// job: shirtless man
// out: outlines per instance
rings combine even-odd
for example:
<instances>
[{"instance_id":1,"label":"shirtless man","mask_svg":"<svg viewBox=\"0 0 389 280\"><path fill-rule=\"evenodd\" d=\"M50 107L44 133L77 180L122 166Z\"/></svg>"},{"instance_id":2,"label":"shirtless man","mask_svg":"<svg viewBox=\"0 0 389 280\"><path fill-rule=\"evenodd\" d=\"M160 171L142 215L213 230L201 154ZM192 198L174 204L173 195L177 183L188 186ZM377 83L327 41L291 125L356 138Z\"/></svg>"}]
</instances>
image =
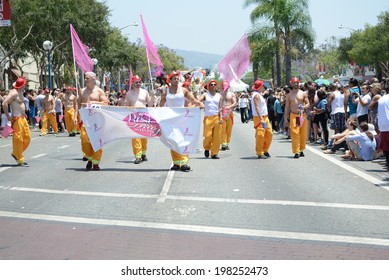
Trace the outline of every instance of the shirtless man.
<instances>
[{"instance_id":1,"label":"shirtless man","mask_svg":"<svg viewBox=\"0 0 389 280\"><path fill-rule=\"evenodd\" d=\"M230 85L227 81L223 81L221 84L222 107L223 121L221 139L221 150L229 150L229 144L231 139L233 123L234 123L234 116L233 111L237 103L237 100L235 95L233 92L229 91Z\"/></svg>"},{"instance_id":2,"label":"shirtless man","mask_svg":"<svg viewBox=\"0 0 389 280\"><path fill-rule=\"evenodd\" d=\"M306 139L307 135L308 123L306 120L306 115L305 110L309 108L310 105L307 93L300 90L299 87L300 80L296 77L291 79L290 83L293 88L290 92L286 97L285 105L284 122L285 127L289 127L291 135L292 141L292 150L294 154L294 158L304 157L304 150L306 146ZM290 124L288 119L288 118L290 119Z\"/></svg>"},{"instance_id":3,"label":"shirtless man","mask_svg":"<svg viewBox=\"0 0 389 280\"><path fill-rule=\"evenodd\" d=\"M47 134L48 120L53 128L55 135L59 134L58 133L58 125L56 120L55 105L55 101L54 97L50 94L50 90L46 88L45 90L44 88L44 94L45 96L42 101L42 108L44 112L43 113L41 132L40 136L44 136Z\"/></svg>"},{"instance_id":4,"label":"shirtless man","mask_svg":"<svg viewBox=\"0 0 389 280\"><path fill-rule=\"evenodd\" d=\"M103 90L95 85L96 81L96 74L92 72L85 72L85 83L86 87L82 89L78 98L77 108L86 107L86 104L97 104L108 105L108 101ZM88 161L86 167L87 171L92 169L96 171L100 170L99 164L103 153L102 148L95 152L94 151L87 134L84 126L82 125L80 134L82 150L84 154ZM77 110L75 118L77 120Z\"/></svg>"},{"instance_id":5,"label":"shirtless man","mask_svg":"<svg viewBox=\"0 0 389 280\"><path fill-rule=\"evenodd\" d=\"M19 77L13 85L14 89L12 89L6 97L2 104L3 111L8 121L12 122L13 134L13 151L11 155L16 161L18 166L22 166L29 167L24 157L23 153L29 145L31 138L30 130L28 124L25 114L25 106L23 93L25 87L26 81L23 77ZM10 105L12 113L12 117L9 113L8 106Z\"/></svg>"},{"instance_id":6,"label":"shirtless man","mask_svg":"<svg viewBox=\"0 0 389 280\"><path fill-rule=\"evenodd\" d=\"M141 88L141 82L142 84L141 78L137 75L132 76L132 89L128 93L126 98L128 106L133 107L141 108L145 108L146 106L153 107L154 103L154 92L150 95L147 90ZM147 150L148 138L132 138L132 145L133 151L135 158L134 164L139 164L143 161L147 161L148 159L146 155Z\"/></svg>"},{"instance_id":7,"label":"shirtless man","mask_svg":"<svg viewBox=\"0 0 389 280\"><path fill-rule=\"evenodd\" d=\"M68 87L66 88L65 89L65 93L62 100L64 108L65 108L65 115L64 113L65 124L70 137L75 137L76 135L77 118L75 118L75 112L77 105L77 99L75 95L73 93L72 88Z\"/></svg>"},{"instance_id":8,"label":"shirtless man","mask_svg":"<svg viewBox=\"0 0 389 280\"><path fill-rule=\"evenodd\" d=\"M180 86L179 85L180 76L180 72L174 71L167 77L167 83L171 85L164 89L161 95L161 100L159 106L162 107L166 106L169 107L185 107L185 99L188 99L191 103L200 107L201 108L205 106L193 97L193 95L186 89ZM171 151L171 155L173 163L171 170L175 171L180 170L186 172L190 170L190 166L188 164L189 157L186 155L180 154L172 150Z\"/></svg>"}]
</instances>

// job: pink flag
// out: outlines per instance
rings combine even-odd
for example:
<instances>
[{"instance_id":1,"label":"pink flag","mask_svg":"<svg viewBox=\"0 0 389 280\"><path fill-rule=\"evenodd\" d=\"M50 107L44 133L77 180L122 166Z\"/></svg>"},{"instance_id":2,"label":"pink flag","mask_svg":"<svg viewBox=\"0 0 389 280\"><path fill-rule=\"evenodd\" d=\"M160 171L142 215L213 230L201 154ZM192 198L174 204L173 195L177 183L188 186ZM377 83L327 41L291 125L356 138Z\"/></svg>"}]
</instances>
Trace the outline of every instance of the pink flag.
<instances>
[{"instance_id":1,"label":"pink flag","mask_svg":"<svg viewBox=\"0 0 389 280\"><path fill-rule=\"evenodd\" d=\"M130 65L129 80L129 90L133 89L132 88L132 81L133 75L132 68Z\"/></svg>"},{"instance_id":2,"label":"pink flag","mask_svg":"<svg viewBox=\"0 0 389 280\"><path fill-rule=\"evenodd\" d=\"M140 15L141 19L142 27L145 41L146 49L147 56L150 63L156 65L159 71L161 71L162 70L164 66L161 61L158 55L156 47L150 39L148 35L146 27L144 23L142 15Z\"/></svg>"},{"instance_id":3,"label":"pink flag","mask_svg":"<svg viewBox=\"0 0 389 280\"><path fill-rule=\"evenodd\" d=\"M70 28L72 44L73 53L74 59L77 64L83 72L88 72L93 70L93 63L91 59L88 54L88 47L83 44L80 40L75 30L72 25L73 24L70 24Z\"/></svg>"},{"instance_id":4,"label":"pink flag","mask_svg":"<svg viewBox=\"0 0 389 280\"><path fill-rule=\"evenodd\" d=\"M238 82L240 78L244 72L248 67L250 63L250 57L251 53L249 45L248 40L247 34L244 34L240 40L236 44L224 57L218 65L219 70L222 75L223 79L228 81L229 83L234 82Z\"/></svg>"}]
</instances>

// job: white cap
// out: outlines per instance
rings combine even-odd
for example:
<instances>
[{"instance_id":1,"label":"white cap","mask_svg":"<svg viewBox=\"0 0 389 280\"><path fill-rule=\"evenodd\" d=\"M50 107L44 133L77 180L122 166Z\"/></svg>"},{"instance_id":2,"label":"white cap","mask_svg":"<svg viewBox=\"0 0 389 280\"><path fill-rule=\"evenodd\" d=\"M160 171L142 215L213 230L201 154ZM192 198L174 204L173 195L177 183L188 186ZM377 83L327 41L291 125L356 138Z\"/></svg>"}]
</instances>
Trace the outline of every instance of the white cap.
<instances>
[{"instance_id":1,"label":"white cap","mask_svg":"<svg viewBox=\"0 0 389 280\"><path fill-rule=\"evenodd\" d=\"M368 126L368 131L372 133L374 137L376 134L377 136L377 134L375 130L375 126L373 124L369 123Z\"/></svg>"}]
</instances>

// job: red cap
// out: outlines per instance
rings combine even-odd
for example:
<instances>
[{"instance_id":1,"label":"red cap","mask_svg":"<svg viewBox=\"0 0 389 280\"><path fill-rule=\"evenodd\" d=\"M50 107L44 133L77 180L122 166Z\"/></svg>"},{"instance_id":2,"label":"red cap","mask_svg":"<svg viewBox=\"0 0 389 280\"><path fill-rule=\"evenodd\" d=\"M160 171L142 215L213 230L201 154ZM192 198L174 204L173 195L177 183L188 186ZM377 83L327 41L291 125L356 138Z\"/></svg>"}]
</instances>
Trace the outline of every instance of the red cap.
<instances>
[{"instance_id":1,"label":"red cap","mask_svg":"<svg viewBox=\"0 0 389 280\"><path fill-rule=\"evenodd\" d=\"M172 72L171 72L169 76L168 76L166 81L168 82L166 83L170 83L171 78L176 75L180 76L180 72L178 71L174 71Z\"/></svg>"},{"instance_id":2,"label":"red cap","mask_svg":"<svg viewBox=\"0 0 389 280\"><path fill-rule=\"evenodd\" d=\"M23 88L21 87L25 86L26 82L26 79L24 77L20 77L13 83L13 87L16 89Z\"/></svg>"},{"instance_id":3,"label":"red cap","mask_svg":"<svg viewBox=\"0 0 389 280\"><path fill-rule=\"evenodd\" d=\"M138 75L134 75L131 80L132 82L137 81L141 81L141 79Z\"/></svg>"},{"instance_id":4,"label":"red cap","mask_svg":"<svg viewBox=\"0 0 389 280\"><path fill-rule=\"evenodd\" d=\"M254 83L253 87L252 85L252 90L256 90L256 91L260 89L264 84L265 83L261 80L256 80Z\"/></svg>"},{"instance_id":5,"label":"red cap","mask_svg":"<svg viewBox=\"0 0 389 280\"><path fill-rule=\"evenodd\" d=\"M188 88L190 84L191 83L187 81L183 83L182 87L187 88Z\"/></svg>"},{"instance_id":6,"label":"red cap","mask_svg":"<svg viewBox=\"0 0 389 280\"><path fill-rule=\"evenodd\" d=\"M50 90L47 88L45 88L44 91L44 93L50 93Z\"/></svg>"},{"instance_id":7,"label":"red cap","mask_svg":"<svg viewBox=\"0 0 389 280\"><path fill-rule=\"evenodd\" d=\"M217 81L212 79L212 80L209 81L207 85L207 90L211 89L210 88L210 84L214 82L215 84L216 82L216 87L218 87L218 82Z\"/></svg>"},{"instance_id":8,"label":"red cap","mask_svg":"<svg viewBox=\"0 0 389 280\"><path fill-rule=\"evenodd\" d=\"M296 83L300 83L300 81L296 76L294 77L290 80L290 84Z\"/></svg>"},{"instance_id":9,"label":"red cap","mask_svg":"<svg viewBox=\"0 0 389 280\"><path fill-rule=\"evenodd\" d=\"M228 90L230 87L230 85L228 81L223 81L221 84L221 90L224 91Z\"/></svg>"}]
</instances>

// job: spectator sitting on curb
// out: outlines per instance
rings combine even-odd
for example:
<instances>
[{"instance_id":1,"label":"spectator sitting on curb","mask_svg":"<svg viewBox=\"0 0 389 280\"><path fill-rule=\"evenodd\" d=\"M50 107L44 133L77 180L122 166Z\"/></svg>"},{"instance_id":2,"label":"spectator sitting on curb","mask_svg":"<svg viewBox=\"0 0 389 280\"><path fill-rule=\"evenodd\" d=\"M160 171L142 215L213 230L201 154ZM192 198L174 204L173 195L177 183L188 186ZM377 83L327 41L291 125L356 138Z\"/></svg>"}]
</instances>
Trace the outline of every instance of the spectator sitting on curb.
<instances>
[{"instance_id":1,"label":"spectator sitting on curb","mask_svg":"<svg viewBox=\"0 0 389 280\"><path fill-rule=\"evenodd\" d=\"M334 154L341 148L348 150L348 147L346 141L346 137L349 135L354 135L358 134L357 130L356 130L358 125L356 119L348 119L346 125L347 127L348 128L341 133L338 133L331 136L331 142L333 142L333 144L331 148L324 151L325 154ZM345 156L349 157L348 153Z\"/></svg>"},{"instance_id":2,"label":"spectator sitting on curb","mask_svg":"<svg viewBox=\"0 0 389 280\"><path fill-rule=\"evenodd\" d=\"M346 136L346 140L348 145L351 152L351 155L349 159L354 159L354 156L357 160L370 161L375 158L376 142L374 135L375 132L373 127L373 131L369 130L369 126L367 122L360 123L361 133L359 134Z\"/></svg>"}]
</instances>

